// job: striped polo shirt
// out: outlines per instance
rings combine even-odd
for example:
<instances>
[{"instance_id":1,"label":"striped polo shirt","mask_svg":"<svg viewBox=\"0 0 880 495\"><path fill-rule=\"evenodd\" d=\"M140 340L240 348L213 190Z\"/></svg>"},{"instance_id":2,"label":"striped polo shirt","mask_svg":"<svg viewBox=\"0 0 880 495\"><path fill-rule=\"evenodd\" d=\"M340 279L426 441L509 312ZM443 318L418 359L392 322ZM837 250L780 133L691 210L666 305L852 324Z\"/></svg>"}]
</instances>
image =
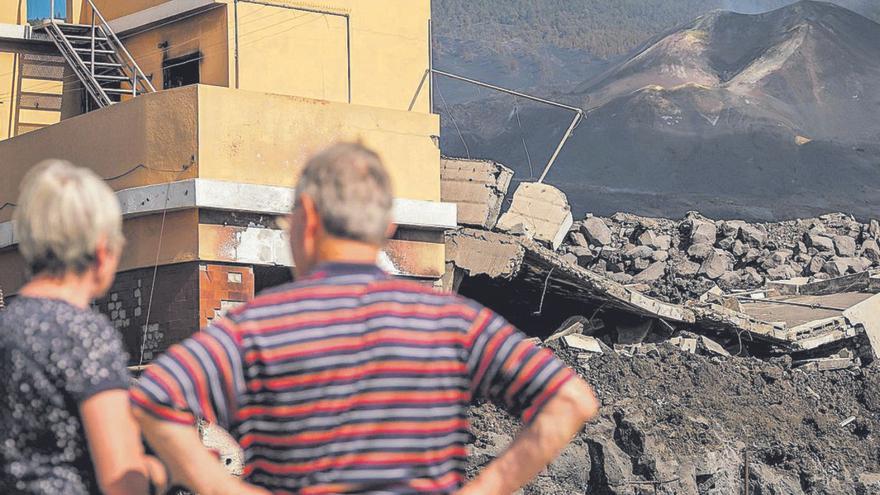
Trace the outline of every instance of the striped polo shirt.
<instances>
[{"instance_id":1,"label":"striped polo shirt","mask_svg":"<svg viewBox=\"0 0 880 495\"><path fill-rule=\"evenodd\" d=\"M547 349L538 349L500 316L470 300L389 276L373 265L324 264L308 277L264 293L173 348L151 365L131 392L134 405L163 420L192 425L197 417L226 426L245 451L245 480L279 494L377 493L450 493L465 482L466 443L469 439L467 409L472 402L485 397L528 422L573 374Z\"/></svg>"}]
</instances>

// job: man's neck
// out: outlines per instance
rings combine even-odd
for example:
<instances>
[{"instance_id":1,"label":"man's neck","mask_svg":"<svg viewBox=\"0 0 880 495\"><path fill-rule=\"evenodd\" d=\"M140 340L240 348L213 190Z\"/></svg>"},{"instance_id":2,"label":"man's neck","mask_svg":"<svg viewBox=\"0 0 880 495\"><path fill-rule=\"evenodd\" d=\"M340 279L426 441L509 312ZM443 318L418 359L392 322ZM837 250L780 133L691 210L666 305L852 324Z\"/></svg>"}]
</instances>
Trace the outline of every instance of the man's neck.
<instances>
[{"instance_id":1,"label":"man's neck","mask_svg":"<svg viewBox=\"0 0 880 495\"><path fill-rule=\"evenodd\" d=\"M356 241L335 238L322 243L318 247L318 263L376 264L380 249L378 246Z\"/></svg>"}]
</instances>

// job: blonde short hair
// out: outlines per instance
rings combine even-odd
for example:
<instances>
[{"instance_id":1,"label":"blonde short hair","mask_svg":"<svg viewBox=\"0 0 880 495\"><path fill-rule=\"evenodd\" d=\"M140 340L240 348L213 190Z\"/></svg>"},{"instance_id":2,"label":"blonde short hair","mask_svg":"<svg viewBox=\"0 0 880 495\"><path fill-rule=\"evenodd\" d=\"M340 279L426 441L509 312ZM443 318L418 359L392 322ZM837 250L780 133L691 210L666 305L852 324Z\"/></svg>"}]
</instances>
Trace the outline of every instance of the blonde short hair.
<instances>
[{"instance_id":1,"label":"blonde short hair","mask_svg":"<svg viewBox=\"0 0 880 495\"><path fill-rule=\"evenodd\" d=\"M50 160L39 164L29 171L21 183L18 204L14 214L15 234L18 239L20 251L33 274L45 272L57 275L70 271L81 273L93 264L98 241L104 237L111 249L120 249L124 242L121 213L118 200L113 192L102 179L88 169L77 167L66 161Z\"/></svg>"},{"instance_id":2,"label":"blonde short hair","mask_svg":"<svg viewBox=\"0 0 880 495\"><path fill-rule=\"evenodd\" d=\"M393 194L391 180L379 156L373 151L360 144L343 142L333 145L311 158L302 171L295 189L294 208L298 207L301 195L307 195L313 200L323 226L328 233L336 237L378 245L384 245L392 218Z\"/></svg>"}]
</instances>

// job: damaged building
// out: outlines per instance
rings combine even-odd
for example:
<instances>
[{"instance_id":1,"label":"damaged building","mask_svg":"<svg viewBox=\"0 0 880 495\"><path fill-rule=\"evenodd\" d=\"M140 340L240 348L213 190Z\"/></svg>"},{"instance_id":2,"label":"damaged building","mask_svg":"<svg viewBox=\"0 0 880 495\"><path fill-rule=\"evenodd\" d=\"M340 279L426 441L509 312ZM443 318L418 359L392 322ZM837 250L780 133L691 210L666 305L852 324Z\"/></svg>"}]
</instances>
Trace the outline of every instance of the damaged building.
<instances>
[{"instance_id":1,"label":"damaged building","mask_svg":"<svg viewBox=\"0 0 880 495\"><path fill-rule=\"evenodd\" d=\"M16 247L11 220L21 178L31 166L47 158L61 158L92 169L116 191L122 207L127 245L113 289L95 305L121 332L134 365L146 364L169 346L196 331L229 308L246 301L262 289L289 280L291 260L285 237L275 220L290 211L291 185L307 157L335 140L359 140L377 151L387 163L395 188L394 220L400 228L385 250L383 266L397 276L433 283L444 273L445 252L443 231L456 226L455 205L440 202L439 117L430 109L429 46L430 1L401 0L359 1L346 0L312 3L215 0L56 1L54 20L29 17L26 2L0 3L0 86L13 89L0 104L0 159L4 172L0 196L0 286L12 298L26 278ZM387 22L386 12L395 12L395 23Z\"/></svg>"}]
</instances>

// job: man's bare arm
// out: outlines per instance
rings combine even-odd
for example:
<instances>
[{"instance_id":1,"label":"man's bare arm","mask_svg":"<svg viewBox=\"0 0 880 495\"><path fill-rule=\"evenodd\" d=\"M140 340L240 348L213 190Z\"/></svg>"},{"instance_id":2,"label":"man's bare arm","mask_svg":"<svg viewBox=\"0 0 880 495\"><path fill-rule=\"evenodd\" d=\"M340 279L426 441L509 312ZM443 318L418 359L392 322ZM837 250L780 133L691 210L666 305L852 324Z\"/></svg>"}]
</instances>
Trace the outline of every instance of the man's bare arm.
<instances>
[{"instance_id":1,"label":"man's bare arm","mask_svg":"<svg viewBox=\"0 0 880 495\"><path fill-rule=\"evenodd\" d=\"M524 428L506 451L494 461L476 478L455 495L506 495L514 492L538 475L565 447L582 427L585 422L595 417L598 412L598 402L591 387L578 377L570 380L550 399L528 427Z\"/></svg>"},{"instance_id":2,"label":"man's bare arm","mask_svg":"<svg viewBox=\"0 0 880 495\"><path fill-rule=\"evenodd\" d=\"M230 475L215 456L204 447L194 427L159 420L136 408L134 412L146 438L150 445L167 465L174 483L181 484L201 495L270 495L269 491L249 485Z\"/></svg>"}]
</instances>

